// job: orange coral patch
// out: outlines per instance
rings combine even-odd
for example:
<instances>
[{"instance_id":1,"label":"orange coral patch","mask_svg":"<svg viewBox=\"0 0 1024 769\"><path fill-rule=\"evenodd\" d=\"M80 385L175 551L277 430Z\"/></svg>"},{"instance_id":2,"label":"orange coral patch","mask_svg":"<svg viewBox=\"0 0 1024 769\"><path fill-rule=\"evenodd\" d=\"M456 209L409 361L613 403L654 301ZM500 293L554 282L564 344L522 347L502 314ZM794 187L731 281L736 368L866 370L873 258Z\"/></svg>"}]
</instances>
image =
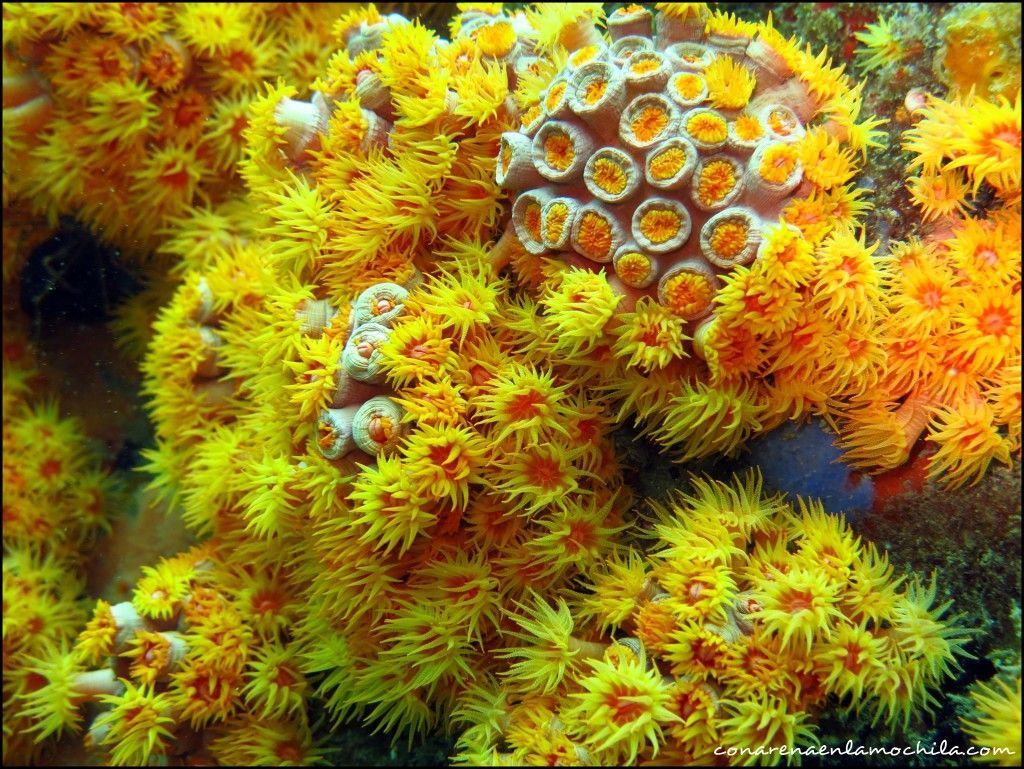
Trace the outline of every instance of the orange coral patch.
<instances>
[{"instance_id":1,"label":"orange coral patch","mask_svg":"<svg viewBox=\"0 0 1024 769\"><path fill-rule=\"evenodd\" d=\"M666 130L669 122L669 116L662 108L654 106L649 106L641 110L631 119L630 127L635 138L642 142L650 142Z\"/></svg>"},{"instance_id":2,"label":"orange coral patch","mask_svg":"<svg viewBox=\"0 0 1024 769\"><path fill-rule=\"evenodd\" d=\"M661 181L670 179L678 174L686 164L686 151L680 147L670 147L658 153L650 160L649 171L652 178Z\"/></svg>"}]
</instances>

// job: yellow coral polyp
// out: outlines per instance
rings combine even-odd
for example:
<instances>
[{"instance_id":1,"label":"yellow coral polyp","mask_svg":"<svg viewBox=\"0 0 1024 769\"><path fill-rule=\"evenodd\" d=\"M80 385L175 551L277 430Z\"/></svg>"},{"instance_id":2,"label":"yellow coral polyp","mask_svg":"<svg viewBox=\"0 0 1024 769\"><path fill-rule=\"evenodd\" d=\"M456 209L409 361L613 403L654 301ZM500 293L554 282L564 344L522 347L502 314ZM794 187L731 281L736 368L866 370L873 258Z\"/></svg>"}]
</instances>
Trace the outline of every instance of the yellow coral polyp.
<instances>
[{"instance_id":1,"label":"yellow coral polyp","mask_svg":"<svg viewBox=\"0 0 1024 769\"><path fill-rule=\"evenodd\" d=\"M977 749L990 752L978 754L980 761L1001 766L1015 766L1020 763L1021 747L1021 680L1018 675L1015 682L1008 682L1002 678L995 678L989 681L975 684L970 693L975 712L981 715L961 719L964 729Z\"/></svg>"},{"instance_id":2,"label":"yellow coral polyp","mask_svg":"<svg viewBox=\"0 0 1024 769\"><path fill-rule=\"evenodd\" d=\"M928 436L940 446L929 466L929 476L944 478L950 488L956 488L969 481L973 485L978 484L993 459L1009 466L1010 462L1009 442L995 427L991 406L983 401L973 401L939 411L934 418L934 427Z\"/></svg>"},{"instance_id":3,"label":"yellow coral polyp","mask_svg":"<svg viewBox=\"0 0 1024 769\"><path fill-rule=\"evenodd\" d=\"M556 387L550 374L541 373L532 368L517 364L491 380L488 388L490 392L479 399L478 414L483 424L494 424L496 440L501 441L512 436L519 445L538 441L548 430L565 434L565 430L559 418L561 398L564 388Z\"/></svg>"},{"instance_id":4,"label":"yellow coral polyp","mask_svg":"<svg viewBox=\"0 0 1024 769\"><path fill-rule=\"evenodd\" d=\"M628 177L626 172L619 163L607 158L601 157L594 164L593 182L601 189L611 195L618 195L624 190L628 182Z\"/></svg>"},{"instance_id":5,"label":"yellow coral polyp","mask_svg":"<svg viewBox=\"0 0 1024 769\"><path fill-rule=\"evenodd\" d=\"M603 98L607 90L609 84L607 80L603 78L597 77L588 81L584 91L583 100L586 104L591 105L595 104Z\"/></svg>"},{"instance_id":6,"label":"yellow coral polyp","mask_svg":"<svg viewBox=\"0 0 1024 769\"><path fill-rule=\"evenodd\" d=\"M564 171L572 164L575 158L575 148L571 136L561 131L552 131L544 140L545 161L547 165L559 171Z\"/></svg>"},{"instance_id":7,"label":"yellow coral polyp","mask_svg":"<svg viewBox=\"0 0 1024 769\"><path fill-rule=\"evenodd\" d=\"M731 56L727 55L716 56L703 73L708 87L709 99L713 106L724 109L741 109L746 106L757 84L756 78L750 70Z\"/></svg>"},{"instance_id":8,"label":"yellow coral polyp","mask_svg":"<svg viewBox=\"0 0 1024 769\"><path fill-rule=\"evenodd\" d=\"M651 243L658 244L664 243L677 236L683 223L679 214L671 209L652 207L641 216L639 224L639 230Z\"/></svg>"},{"instance_id":9,"label":"yellow coral polyp","mask_svg":"<svg viewBox=\"0 0 1024 769\"><path fill-rule=\"evenodd\" d=\"M926 220L962 215L967 211L966 198L970 191L960 172L953 170L936 172L923 171L920 175L910 179L907 186L913 201L921 210Z\"/></svg>"},{"instance_id":10,"label":"yellow coral polyp","mask_svg":"<svg viewBox=\"0 0 1024 769\"><path fill-rule=\"evenodd\" d=\"M776 143L769 146L762 155L758 171L759 176L767 182L774 184L782 184L791 177L799 161L797 150L790 144Z\"/></svg>"},{"instance_id":11,"label":"yellow coral polyp","mask_svg":"<svg viewBox=\"0 0 1024 769\"><path fill-rule=\"evenodd\" d=\"M633 251L622 255L615 261L615 271L619 278L627 285L633 287L638 287L648 284L653 271L653 263L650 257L641 252Z\"/></svg>"},{"instance_id":12,"label":"yellow coral polyp","mask_svg":"<svg viewBox=\"0 0 1024 769\"><path fill-rule=\"evenodd\" d=\"M704 90L706 86L704 79L699 75L691 73L680 73L672 78L671 83L677 94L686 102L691 102L697 98Z\"/></svg>"},{"instance_id":13,"label":"yellow coral polyp","mask_svg":"<svg viewBox=\"0 0 1024 769\"><path fill-rule=\"evenodd\" d=\"M646 669L642 662L625 658L616 663L599 660L590 660L591 674L580 682L584 692L572 696L577 704L565 714L570 724L580 724L570 732L579 735L594 749L602 751L610 750L626 764L634 763L642 746L647 742L655 756L663 739L662 726L675 722L680 718L669 710L669 692L656 670Z\"/></svg>"},{"instance_id":14,"label":"yellow coral polyp","mask_svg":"<svg viewBox=\"0 0 1024 769\"><path fill-rule=\"evenodd\" d=\"M859 64L864 70L869 71L885 66L898 63L906 57L907 53L900 36L895 33L891 26L890 19L880 18L877 23L868 24L863 31L858 32L853 36L864 46L857 48L854 52Z\"/></svg>"},{"instance_id":15,"label":"yellow coral polyp","mask_svg":"<svg viewBox=\"0 0 1024 769\"><path fill-rule=\"evenodd\" d=\"M711 304L715 292L710 280L704 275L689 271L683 271L665 280L663 302L673 313L682 318L689 319L696 317L706 310Z\"/></svg>"},{"instance_id":16,"label":"yellow coral polyp","mask_svg":"<svg viewBox=\"0 0 1024 769\"><path fill-rule=\"evenodd\" d=\"M422 425L406 439L403 457L409 461L410 471L418 486L418 490L425 498L449 500L460 509L466 509L469 499L469 485L482 479L479 473L487 457L487 452L480 436L467 428L457 427L435 427L428 425Z\"/></svg>"},{"instance_id":17,"label":"yellow coral polyp","mask_svg":"<svg viewBox=\"0 0 1024 769\"><path fill-rule=\"evenodd\" d=\"M711 246L715 253L727 259L732 259L739 255L747 246L749 234L749 225L745 218L739 217L720 222L713 230L709 239Z\"/></svg>"},{"instance_id":18,"label":"yellow coral polyp","mask_svg":"<svg viewBox=\"0 0 1024 769\"><path fill-rule=\"evenodd\" d=\"M693 137L699 141L708 144L717 144L725 141L727 134L727 124L724 118L718 115L707 112L699 112L688 119L686 123L686 131Z\"/></svg>"},{"instance_id":19,"label":"yellow coral polyp","mask_svg":"<svg viewBox=\"0 0 1024 769\"><path fill-rule=\"evenodd\" d=\"M682 330L682 321L663 306L645 297L638 303L634 312L621 317L620 325L613 350L618 357L628 357L628 364L646 369L654 367L663 368L675 357L682 357L684 353L682 344L685 337Z\"/></svg>"},{"instance_id":20,"label":"yellow coral polyp","mask_svg":"<svg viewBox=\"0 0 1024 769\"><path fill-rule=\"evenodd\" d=\"M566 90L568 86L567 82L563 81L553 85L545 97L544 101L544 105L549 113L557 109L564 99Z\"/></svg>"},{"instance_id":21,"label":"yellow coral polyp","mask_svg":"<svg viewBox=\"0 0 1024 769\"><path fill-rule=\"evenodd\" d=\"M602 215L593 211L585 211L580 219L579 232L577 238L577 245L586 255L594 259L603 261L609 257L614 235L611 223Z\"/></svg>"},{"instance_id":22,"label":"yellow coral polyp","mask_svg":"<svg viewBox=\"0 0 1024 769\"><path fill-rule=\"evenodd\" d=\"M498 58L502 58L510 54L517 41L517 35L511 23L507 21L499 21L492 24L482 25L475 30L473 36L480 50L484 55Z\"/></svg>"},{"instance_id":23,"label":"yellow coral polyp","mask_svg":"<svg viewBox=\"0 0 1024 769\"><path fill-rule=\"evenodd\" d=\"M665 181L673 178L682 170L687 160L686 152L682 147L672 146L657 152L651 159L648 165L648 170L652 178L658 181Z\"/></svg>"},{"instance_id":24,"label":"yellow coral polyp","mask_svg":"<svg viewBox=\"0 0 1024 769\"><path fill-rule=\"evenodd\" d=\"M711 207L726 199L731 192L735 189L738 182L733 165L726 160L715 160L704 165L699 176L697 193L700 201L704 206Z\"/></svg>"},{"instance_id":25,"label":"yellow coral polyp","mask_svg":"<svg viewBox=\"0 0 1024 769\"><path fill-rule=\"evenodd\" d=\"M655 106L646 106L630 119L630 129L638 141L646 143L652 141L666 130L669 123L669 116L662 107Z\"/></svg>"}]
</instances>

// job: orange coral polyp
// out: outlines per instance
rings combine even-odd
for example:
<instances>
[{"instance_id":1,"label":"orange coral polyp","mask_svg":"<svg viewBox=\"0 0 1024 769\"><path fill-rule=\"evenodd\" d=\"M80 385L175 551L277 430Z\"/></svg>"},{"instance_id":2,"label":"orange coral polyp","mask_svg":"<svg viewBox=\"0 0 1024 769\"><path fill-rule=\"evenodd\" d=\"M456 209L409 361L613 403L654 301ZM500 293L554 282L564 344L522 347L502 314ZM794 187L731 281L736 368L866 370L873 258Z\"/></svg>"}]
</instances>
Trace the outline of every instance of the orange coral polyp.
<instances>
[{"instance_id":1,"label":"orange coral polyp","mask_svg":"<svg viewBox=\"0 0 1024 769\"><path fill-rule=\"evenodd\" d=\"M530 126L542 115L542 111L539 105L535 105L521 113L520 119L520 126L524 129Z\"/></svg>"},{"instance_id":2,"label":"orange coral polyp","mask_svg":"<svg viewBox=\"0 0 1024 769\"><path fill-rule=\"evenodd\" d=\"M593 78L586 84L584 92L583 101L588 105L593 105L600 101L604 96L607 90L609 84L607 80L603 78Z\"/></svg>"},{"instance_id":3,"label":"orange coral polyp","mask_svg":"<svg viewBox=\"0 0 1024 769\"><path fill-rule=\"evenodd\" d=\"M646 284L650 278L654 266L650 258L645 254L633 251L618 258L615 264L615 272L625 284L632 287L639 287Z\"/></svg>"},{"instance_id":4,"label":"orange coral polyp","mask_svg":"<svg viewBox=\"0 0 1024 769\"><path fill-rule=\"evenodd\" d=\"M672 82L677 94L685 101L691 102L699 96L703 91L705 87L705 81L698 75L690 73L681 73L673 78Z\"/></svg>"},{"instance_id":5,"label":"orange coral polyp","mask_svg":"<svg viewBox=\"0 0 1024 769\"><path fill-rule=\"evenodd\" d=\"M638 114L634 116L630 123L631 130L636 139L642 142L649 142L664 132L669 124L669 116L664 110L656 106L649 106L640 110Z\"/></svg>"},{"instance_id":6,"label":"orange coral polyp","mask_svg":"<svg viewBox=\"0 0 1024 769\"><path fill-rule=\"evenodd\" d=\"M577 239L579 247L589 256L600 259L606 257L611 249L613 238L613 229L609 221L603 216L593 211L587 211L582 215Z\"/></svg>"},{"instance_id":7,"label":"orange coral polyp","mask_svg":"<svg viewBox=\"0 0 1024 769\"><path fill-rule=\"evenodd\" d=\"M742 219L738 218L721 222L714 230L710 238L710 243L716 254L729 259L734 258L746 248L749 234L749 225Z\"/></svg>"},{"instance_id":8,"label":"orange coral polyp","mask_svg":"<svg viewBox=\"0 0 1024 769\"><path fill-rule=\"evenodd\" d=\"M591 45L579 49L572 54L569 58L569 63L575 67L579 67L595 58L601 50L599 46Z\"/></svg>"},{"instance_id":9,"label":"orange coral polyp","mask_svg":"<svg viewBox=\"0 0 1024 769\"><path fill-rule=\"evenodd\" d=\"M776 109L769 112L767 119L769 125L773 132L781 136L788 136L792 134L798 126L793 117L786 111Z\"/></svg>"},{"instance_id":10,"label":"orange coral polyp","mask_svg":"<svg viewBox=\"0 0 1024 769\"><path fill-rule=\"evenodd\" d=\"M630 63L630 71L634 74L639 75L646 74L657 71L662 65L661 59L648 55L639 54L633 56Z\"/></svg>"},{"instance_id":11,"label":"orange coral polyp","mask_svg":"<svg viewBox=\"0 0 1024 769\"><path fill-rule=\"evenodd\" d=\"M620 164L608 158L604 157L594 161L593 181L600 189L612 195L620 195L625 188L628 182L627 174Z\"/></svg>"},{"instance_id":12,"label":"orange coral polyp","mask_svg":"<svg viewBox=\"0 0 1024 769\"><path fill-rule=\"evenodd\" d=\"M548 166L559 171L564 171L571 166L575 158L575 149L572 139L566 133L559 131L553 131L544 139L545 161Z\"/></svg>"},{"instance_id":13,"label":"orange coral polyp","mask_svg":"<svg viewBox=\"0 0 1024 769\"><path fill-rule=\"evenodd\" d=\"M658 181L664 181L672 178L678 174L685 165L687 159L685 150L677 146L673 146L654 154L649 164L649 172L652 178Z\"/></svg>"},{"instance_id":14,"label":"orange coral polyp","mask_svg":"<svg viewBox=\"0 0 1024 769\"><path fill-rule=\"evenodd\" d=\"M545 229L544 236L547 241L553 243L560 241L562 238L566 221L568 217L569 211L568 204L557 202L549 206L545 220Z\"/></svg>"},{"instance_id":15,"label":"orange coral polyp","mask_svg":"<svg viewBox=\"0 0 1024 769\"><path fill-rule=\"evenodd\" d=\"M749 142L755 141L761 138L764 134L764 130L759 120L755 117L751 115L739 115L735 122L735 129L736 134L742 141Z\"/></svg>"},{"instance_id":16,"label":"orange coral polyp","mask_svg":"<svg viewBox=\"0 0 1024 769\"><path fill-rule=\"evenodd\" d=\"M737 182L733 166L725 160L716 160L705 165L701 172L698 187L698 195L701 203L707 206L712 206L721 202L735 189Z\"/></svg>"},{"instance_id":17,"label":"orange coral polyp","mask_svg":"<svg viewBox=\"0 0 1024 769\"><path fill-rule=\"evenodd\" d=\"M535 240L540 240L541 234L541 205L535 202L528 205L525 211L524 218L526 229Z\"/></svg>"},{"instance_id":18,"label":"orange coral polyp","mask_svg":"<svg viewBox=\"0 0 1024 769\"><path fill-rule=\"evenodd\" d=\"M725 141L727 134L727 124L723 117L705 112L701 112L687 119L686 129L689 134L699 141L708 144L715 144Z\"/></svg>"},{"instance_id":19,"label":"orange coral polyp","mask_svg":"<svg viewBox=\"0 0 1024 769\"><path fill-rule=\"evenodd\" d=\"M677 235L682 224L682 220L678 213L669 209L652 208L642 215L640 219L640 230L644 236L654 244L666 243Z\"/></svg>"},{"instance_id":20,"label":"orange coral polyp","mask_svg":"<svg viewBox=\"0 0 1024 769\"><path fill-rule=\"evenodd\" d=\"M567 82L563 81L552 86L545 98L544 103L548 112L552 112L557 109L562 102L564 98L567 87Z\"/></svg>"},{"instance_id":21,"label":"orange coral polyp","mask_svg":"<svg viewBox=\"0 0 1024 769\"><path fill-rule=\"evenodd\" d=\"M792 145L777 143L770 146L764 151L758 170L759 177L772 184L783 184L793 173L799 160L797 151Z\"/></svg>"},{"instance_id":22,"label":"orange coral polyp","mask_svg":"<svg viewBox=\"0 0 1024 769\"><path fill-rule=\"evenodd\" d=\"M663 292L665 306L671 311L680 317L687 318L695 317L704 311L712 302L715 292L710 280L705 276L694 272L684 271L665 280Z\"/></svg>"}]
</instances>

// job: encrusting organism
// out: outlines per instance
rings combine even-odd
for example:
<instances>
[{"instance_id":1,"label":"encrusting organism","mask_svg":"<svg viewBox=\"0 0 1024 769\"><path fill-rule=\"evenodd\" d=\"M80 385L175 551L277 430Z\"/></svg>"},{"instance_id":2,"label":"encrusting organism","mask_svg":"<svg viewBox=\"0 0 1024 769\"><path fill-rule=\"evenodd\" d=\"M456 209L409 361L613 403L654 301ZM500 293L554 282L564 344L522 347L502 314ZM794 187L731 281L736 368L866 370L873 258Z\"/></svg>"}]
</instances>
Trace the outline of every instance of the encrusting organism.
<instances>
[{"instance_id":1,"label":"encrusting organism","mask_svg":"<svg viewBox=\"0 0 1024 769\"><path fill-rule=\"evenodd\" d=\"M826 513L819 503L766 495L756 472L729 483L694 477L689 493L677 493L668 505L653 505L650 522L653 545L648 555L597 565L576 592L541 596L505 609L515 627L505 656L514 661L477 689L465 692L455 712L462 728L454 763L473 765L525 765L555 760L572 765L715 763L725 756L729 764L778 764L792 760L778 751L816 747L815 717L832 697L843 710L861 712L885 730L897 730L933 708L932 690L958 671L971 633L946 614L951 603L936 603L936 584L895 577L886 557L854 534L842 518Z\"/></svg>"},{"instance_id":2,"label":"encrusting organism","mask_svg":"<svg viewBox=\"0 0 1024 769\"><path fill-rule=\"evenodd\" d=\"M880 120L860 116L863 84L853 84L824 52L816 56L783 37L770 23L749 23L701 4L664 3L654 9L628 5L603 16L589 5L574 6L573 14L541 6L531 18L558 39L573 41L563 67L543 81L525 79L516 94L522 113L519 129L503 133L494 178L512 194L512 223L496 250L540 296L542 334L550 359L587 368L597 384L621 401L620 419L630 416L680 460L736 451L755 433L812 413L834 418L838 404L873 387L882 349L875 328L882 313L883 266L861 229L860 215L871 206L852 182L869 148L880 147ZM561 271L549 267L555 256L567 266Z\"/></svg>"},{"instance_id":3,"label":"encrusting organism","mask_svg":"<svg viewBox=\"0 0 1024 769\"><path fill-rule=\"evenodd\" d=\"M1021 302L1020 297L1021 105L1019 93L1015 101L990 101L974 96L946 101L932 97L921 111L919 122L904 135L904 148L911 153L909 190L925 221L932 221L927 237L890 244L883 297L885 310L880 327L884 361L873 389L852 400L840 423L847 460L864 469L889 469L904 463L920 436L936 449L929 462L929 475L952 487L978 482L993 461L1010 464L1011 453L1019 453L1021 429ZM993 198L982 213L976 207L983 190Z\"/></svg>"},{"instance_id":4,"label":"encrusting organism","mask_svg":"<svg viewBox=\"0 0 1024 769\"><path fill-rule=\"evenodd\" d=\"M59 215L75 215L105 240L143 261L163 239L161 230L195 206L217 204L242 191L236 171L249 106L265 79L284 75L307 87L326 62L332 24L340 12L328 5L277 5L214 3L61 4L4 3L4 201L21 198L37 214L54 222Z\"/></svg>"},{"instance_id":5,"label":"encrusting organism","mask_svg":"<svg viewBox=\"0 0 1024 769\"><path fill-rule=\"evenodd\" d=\"M39 389L40 374L33 365L30 350L14 318L5 311L3 385L3 631L4 763L19 764L43 760L55 734L82 721L76 704L69 699L46 696L40 689L46 676L65 681L72 673L65 658L76 635L85 623L89 612L84 598L86 562L100 535L109 529L110 510L119 502L118 492L75 419L61 417L55 400L39 400L31 394Z\"/></svg>"}]
</instances>

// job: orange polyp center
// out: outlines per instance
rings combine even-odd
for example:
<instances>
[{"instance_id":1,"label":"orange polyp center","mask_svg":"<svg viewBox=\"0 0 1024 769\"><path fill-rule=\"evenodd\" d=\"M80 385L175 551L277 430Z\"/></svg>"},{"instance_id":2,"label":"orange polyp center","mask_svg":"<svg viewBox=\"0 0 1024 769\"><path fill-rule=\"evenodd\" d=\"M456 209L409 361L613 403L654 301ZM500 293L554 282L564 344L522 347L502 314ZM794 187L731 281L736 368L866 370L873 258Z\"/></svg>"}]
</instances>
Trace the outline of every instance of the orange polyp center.
<instances>
[{"instance_id":1,"label":"orange polyp center","mask_svg":"<svg viewBox=\"0 0 1024 769\"><path fill-rule=\"evenodd\" d=\"M685 319L697 316L707 308L712 301L714 292L711 282L703 275L691 272L682 272L668 279L664 286L664 304L673 313Z\"/></svg>"},{"instance_id":2,"label":"orange polyp center","mask_svg":"<svg viewBox=\"0 0 1024 769\"><path fill-rule=\"evenodd\" d=\"M693 659L705 667L710 667L714 665L717 655L717 649L715 645L702 639L696 639L692 646L692 653Z\"/></svg>"},{"instance_id":3,"label":"orange polyp center","mask_svg":"<svg viewBox=\"0 0 1024 769\"><path fill-rule=\"evenodd\" d=\"M549 112L554 111L560 104L564 96L567 84L563 81L553 86L548 93L545 99L545 106Z\"/></svg>"},{"instance_id":4,"label":"orange polyp center","mask_svg":"<svg viewBox=\"0 0 1024 769\"><path fill-rule=\"evenodd\" d=\"M763 131L760 122L752 116L748 115L741 115L736 119L735 126L736 135L742 140L748 142L757 140L763 135Z\"/></svg>"},{"instance_id":5,"label":"orange polyp center","mask_svg":"<svg viewBox=\"0 0 1024 769\"><path fill-rule=\"evenodd\" d=\"M1005 334L1011 324L1011 319L1006 311L1001 308L990 308L982 314L979 320L979 329L988 335L997 336Z\"/></svg>"},{"instance_id":6,"label":"orange polyp center","mask_svg":"<svg viewBox=\"0 0 1024 769\"><path fill-rule=\"evenodd\" d=\"M589 81L586 85L584 95L584 100L586 104L591 105L595 104L603 98L607 90L608 85L608 81L602 78L596 78Z\"/></svg>"},{"instance_id":7,"label":"orange polyp center","mask_svg":"<svg viewBox=\"0 0 1024 769\"><path fill-rule=\"evenodd\" d=\"M664 110L656 106L650 106L642 109L633 118L630 125L633 134L637 140L645 143L651 141L664 132L668 125L669 117Z\"/></svg>"},{"instance_id":8,"label":"orange polyp center","mask_svg":"<svg viewBox=\"0 0 1024 769\"><path fill-rule=\"evenodd\" d=\"M637 288L649 278L652 267L651 260L644 254L637 252L630 252L617 260L615 267L616 273L625 284Z\"/></svg>"},{"instance_id":9,"label":"orange polyp center","mask_svg":"<svg viewBox=\"0 0 1024 769\"><path fill-rule=\"evenodd\" d=\"M507 174L510 167L512 156L512 150L511 145L506 142L503 142L501 155L502 173Z\"/></svg>"},{"instance_id":10,"label":"orange polyp center","mask_svg":"<svg viewBox=\"0 0 1024 769\"><path fill-rule=\"evenodd\" d=\"M586 211L581 221L578 238L578 244L587 255L598 258L606 256L612 246L612 228L606 219L593 211Z\"/></svg>"},{"instance_id":11,"label":"orange polyp center","mask_svg":"<svg viewBox=\"0 0 1024 769\"><path fill-rule=\"evenodd\" d=\"M550 167L560 171L566 170L571 164L575 157L575 150L571 138L563 132L552 132L545 140L544 144L545 152L545 161Z\"/></svg>"},{"instance_id":12,"label":"orange polyp center","mask_svg":"<svg viewBox=\"0 0 1024 769\"><path fill-rule=\"evenodd\" d=\"M795 589L789 590L783 597L780 602L787 613L794 614L803 611L809 611L813 609L815 602L815 596L810 591Z\"/></svg>"},{"instance_id":13,"label":"orange polyp center","mask_svg":"<svg viewBox=\"0 0 1024 769\"><path fill-rule=\"evenodd\" d=\"M62 467L60 460L53 458L42 461L40 468L40 474L46 479L52 478L60 474Z\"/></svg>"},{"instance_id":14,"label":"orange polyp center","mask_svg":"<svg viewBox=\"0 0 1024 769\"><path fill-rule=\"evenodd\" d=\"M922 291L920 298L920 303L930 309L937 309L942 305L943 293L938 287L931 286Z\"/></svg>"},{"instance_id":15,"label":"orange polyp center","mask_svg":"<svg viewBox=\"0 0 1024 769\"><path fill-rule=\"evenodd\" d=\"M594 164L593 181L599 188L612 195L619 195L626 187L628 179L626 172L620 164L607 158L599 158Z\"/></svg>"},{"instance_id":16,"label":"orange polyp center","mask_svg":"<svg viewBox=\"0 0 1024 769\"><path fill-rule=\"evenodd\" d=\"M536 486L547 490L559 488L564 482L564 474L560 464L556 459L540 456L532 456L528 461L526 467L526 474L531 483Z\"/></svg>"},{"instance_id":17,"label":"orange polyp center","mask_svg":"<svg viewBox=\"0 0 1024 769\"><path fill-rule=\"evenodd\" d=\"M988 267L993 267L997 265L999 260L998 254L994 249L987 247L981 247L975 251L975 258Z\"/></svg>"},{"instance_id":18,"label":"orange polyp center","mask_svg":"<svg viewBox=\"0 0 1024 769\"><path fill-rule=\"evenodd\" d=\"M509 418L518 421L527 420L544 414L547 400L543 394L531 389L524 393L512 396L509 401L506 411Z\"/></svg>"},{"instance_id":19,"label":"orange polyp center","mask_svg":"<svg viewBox=\"0 0 1024 769\"><path fill-rule=\"evenodd\" d=\"M773 131L780 135L788 135L795 129L795 125L791 117L781 110L773 110L769 113L768 122Z\"/></svg>"},{"instance_id":20,"label":"orange polyp center","mask_svg":"<svg viewBox=\"0 0 1024 769\"><path fill-rule=\"evenodd\" d=\"M376 348L370 341L362 340L356 344L356 350L360 357L366 358L370 358Z\"/></svg>"},{"instance_id":21,"label":"orange polyp center","mask_svg":"<svg viewBox=\"0 0 1024 769\"><path fill-rule=\"evenodd\" d=\"M662 64L661 60L656 57L647 55L645 56L634 56L630 68L631 72L638 75L647 74L654 72L661 68Z\"/></svg>"},{"instance_id":22,"label":"orange polyp center","mask_svg":"<svg viewBox=\"0 0 1024 769\"><path fill-rule=\"evenodd\" d=\"M640 220L639 229L648 240L656 244L664 243L677 235L681 226L681 218L678 213L669 209L652 208L643 214Z\"/></svg>"},{"instance_id":23,"label":"orange polyp center","mask_svg":"<svg viewBox=\"0 0 1024 769\"><path fill-rule=\"evenodd\" d=\"M683 100L688 101L692 101L700 95L704 87L704 83L701 77L694 74L684 73L677 76L674 81L674 86L676 91Z\"/></svg>"},{"instance_id":24,"label":"orange polyp center","mask_svg":"<svg viewBox=\"0 0 1024 769\"><path fill-rule=\"evenodd\" d=\"M521 127L525 128L529 126L540 116L541 112L540 107L535 105L522 114L520 121Z\"/></svg>"},{"instance_id":25,"label":"orange polyp center","mask_svg":"<svg viewBox=\"0 0 1024 769\"><path fill-rule=\"evenodd\" d=\"M781 144L776 144L767 148L763 154L758 172L762 179L773 184L782 184L792 175L796 167L798 159L796 151L792 146Z\"/></svg>"},{"instance_id":26,"label":"orange polyp center","mask_svg":"<svg viewBox=\"0 0 1024 769\"><path fill-rule=\"evenodd\" d=\"M698 194L701 202L707 206L715 205L725 199L736 186L736 178L732 165L724 160L709 162L702 171L698 188Z\"/></svg>"},{"instance_id":27,"label":"orange polyp center","mask_svg":"<svg viewBox=\"0 0 1024 769\"><path fill-rule=\"evenodd\" d=\"M736 258L746 247L749 229L745 221L738 219L724 221L716 227L710 238L711 247L716 254L728 259Z\"/></svg>"},{"instance_id":28,"label":"orange polyp center","mask_svg":"<svg viewBox=\"0 0 1024 769\"><path fill-rule=\"evenodd\" d=\"M376 443L383 444L387 442L394 434L394 424L390 418L378 415L371 418L367 431L370 438Z\"/></svg>"},{"instance_id":29,"label":"orange polyp center","mask_svg":"<svg viewBox=\"0 0 1024 769\"><path fill-rule=\"evenodd\" d=\"M607 704L611 710L611 719L619 726L635 721L648 712L648 708L643 704L647 698L637 691L621 687L616 687L617 691L607 697Z\"/></svg>"},{"instance_id":30,"label":"orange polyp center","mask_svg":"<svg viewBox=\"0 0 1024 769\"><path fill-rule=\"evenodd\" d=\"M495 57L504 57L511 51L516 41L516 34L511 24L507 22L501 22L478 29L475 38L482 54Z\"/></svg>"},{"instance_id":31,"label":"orange polyp center","mask_svg":"<svg viewBox=\"0 0 1024 769\"><path fill-rule=\"evenodd\" d=\"M540 236L541 206L536 203L527 204L524 214L524 223L527 230L533 238L539 240Z\"/></svg>"},{"instance_id":32,"label":"orange polyp center","mask_svg":"<svg viewBox=\"0 0 1024 769\"><path fill-rule=\"evenodd\" d=\"M593 59L599 51L599 46L587 46L575 52L570 58L570 63L574 66L579 66Z\"/></svg>"},{"instance_id":33,"label":"orange polyp center","mask_svg":"<svg viewBox=\"0 0 1024 769\"><path fill-rule=\"evenodd\" d=\"M548 208L546 219L545 234L548 241L552 243L556 243L561 239L564 225L568 215L568 206L563 203L557 203Z\"/></svg>"},{"instance_id":34,"label":"orange polyp center","mask_svg":"<svg viewBox=\"0 0 1024 769\"><path fill-rule=\"evenodd\" d=\"M654 179L661 181L670 179L678 174L686 164L686 152L681 147L671 147L656 154L650 161L649 172Z\"/></svg>"},{"instance_id":35,"label":"orange polyp center","mask_svg":"<svg viewBox=\"0 0 1024 769\"><path fill-rule=\"evenodd\" d=\"M318 442L319 446L323 449L327 449L332 446L336 439L336 433L332 425L326 421L322 421L319 425L320 436Z\"/></svg>"},{"instance_id":36,"label":"orange polyp center","mask_svg":"<svg viewBox=\"0 0 1024 769\"><path fill-rule=\"evenodd\" d=\"M691 117L687 122L687 131L694 138L701 142L712 144L725 141L727 134L727 122L719 116L707 113L701 113Z\"/></svg>"}]
</instances>

